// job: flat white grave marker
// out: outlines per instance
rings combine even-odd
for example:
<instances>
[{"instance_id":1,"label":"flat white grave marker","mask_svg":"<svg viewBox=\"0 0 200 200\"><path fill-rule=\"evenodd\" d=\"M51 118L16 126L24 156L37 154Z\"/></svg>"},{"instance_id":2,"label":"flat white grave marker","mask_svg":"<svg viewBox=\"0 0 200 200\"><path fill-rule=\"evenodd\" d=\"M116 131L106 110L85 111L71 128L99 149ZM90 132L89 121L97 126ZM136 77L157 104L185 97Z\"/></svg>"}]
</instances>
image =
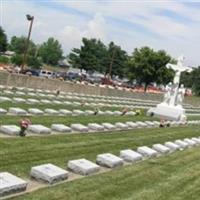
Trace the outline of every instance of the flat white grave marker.
<instances>
[{"instance_id":1,"label":"flat white grave marker","mask_svg":"<svg viewBox=\"0 0 200 200\"><path fill-rule=\"evenodd\" d=\"M184 149L185 148L189 147L189 144L181 140L176 140L175 143L180 146L180 147Z\"/></svg>"},{"instance_id":2,"label":"flat white grave marker","mask_svg":"<svg viewBox=\"0 0 200 200\"><path fill-rule=\"evenodd\" d=\"M43 134L50 134L51 133L51 129L48 128L42 125L36 125L38 124L34 125L29 125L28 130L32 132L32 133Z\"/></svg>"},{"instance_id":3,"label":"flat white grave marker","mask_svg":"<svg viewBox=\"0 0 200 200\"><path fill-rule=\"evenodd\" d=\"M111 130L115 130L116 128L113 124L109 123L102 123L102 124L106 129Z\"/></svg>"},{"instance_id":4,"label":"flat white grave marker","mask_svg":"<svg viewBox=\"0 0 200 200\"><path fill-rule=\"evenodd\" d=\"M143 147L139 147L138 146L137 151L143 155L143 156L150 157L156 157L158 154L158 152L153 149L150 148L146 146L141 146Z\"/></svg>"},{"instance_id":5,"label":"flat white grave marker","mask_svg":"<svg viewBox=\"0 0 200 200\"><path fill-rule=\"evenodd\" d=\"M88 132L89 131L88 127L81 124L71 124L71 129L76 130L74 131L84 132Z\"/></svg>"},{"instance_id":6,"label":"flat white grave marker","mask_svg":"<svg viewBox=\"0 0 200 200\"><path fill-rule=\"evenodd\" d=\"M27 101L25 99L21 98L13 98L13 103L25 103Z\"/></svg>"},{"instance_id":7,"label":"flat white grave marker","mask_svg":"<svg viewBox=\"0 0 200 200\"><path fill-rule=\"evenodd\" d=\"M59 182L68 178L68 173L67 171L60 168L52 164L44 164L42 165L36 166L31 168L31 177L32 177L38 180L42 180L49 183L50 184L52 184L56 182Z\"/></svg>"},{"instance_id":8,"label":"flat white grave marker","mask_svg":"<svg viewBox=\"0 0 200 200\"><path fill-rule=\"evenodd\" d=\"M97 155L97 157L96 162L100 165L105 166L110 168L119 167L117 166L122 166L123 164L123 159L121 159L121 158L109 153L104 153L106 154L101 154Z\"/></svg>"},{"instance_id":9,"label":"flat white grave marker","mask_svg":"<svg viewBox=\"0 0 200 200\"><path fill-rule=\"evenodd\" d=\"M0 127L0 131L3 133L11 135L19 135L20 129L18 126L14 125L3 125Z\"/></svg>"},{"instance_id":10,"label":"flat white grave marker","mask_svg":"<svg viewBox=\"0 0 200 200\"><path fill-rule=\"evenodd\" d=\"M129 127L127 124L119 122L115 123L115 126L120 129L128 129Z\"/></svg>"},{"instance_id":11,"label":"flat white grave marker","mask_svg":"<svg viewBox=\"0 0 200 200\"><path fill-rule=\"evenodd\" d=\"M130 149L126 149L128 150L124 150L120 151L120 157L126 161L129 162L136 162L142 160L143 156L137 152L134 151Z\"/></svg>"},{"instance_id":12,"label":"flat white grave marker","mask_svg":"<svg viewBox=\"0 0 200 200\"><path fill-rule=\"evenodd\" d=\"M190 139L187 138L186 137L183 141L189 144L189 146L194 146L198 144L194 141Z\"/></svg>"},{"instance_id":13,"label":"flat white grave marker","mask_svg":"<svg viewBox=\"0 0 200 200\"><path fill-rule=\"evenodd\" d=\"M47 114L54 115L58 115L60 113L58 111L53 109L47 109L49 108L45 109L45 111Z\"/></svg>"},{"instance_id":14,"label":"flat white grave marker","mask_svg":"<svg viewBox=\"0 0 200 200\"><path fill-rule=\"evenodd\" d=\"M196 142L198 144L200 144L200 139L195 137L193 137L192 140Z\"/></svg>"},{"instance_id":15,"label":"flat white grave marker","mask_svg":"<svg viewBox=\"0 0 200 200\"><path fill-rule=\"evenodd\" d=\"M45 113L41 110L36 108L31 108L29 110L28 108L28 112L31 114L38 115L42 115Z\"/></svg>"},{"instance_id":16,"label":"flat white grave marker","mask_svg":"<svg viewBox=\"0 0 200 200\"><path fill-rule=\"evenodd\" d=\"M88 160L84 159L79 159L77 160L72 160L68 162L68 168L74 172L75 173L80 174L86 176L84 175L88 175L98 172L100 170L100 166L99 166L96 164Z\"/></svg>"},{"instance_id":17,"label":"flat white grave marker","mask_svg":"<svg viewBox=\"0 0 200 200\"><path fill-rule=\"evenodd\" d=\"M2 108L0 108L0 116L2 114L6 114L7 112L7 110Z\"/></svg>"},{"instance_id":18,"label":"flat white grave marker","mask_svg":"<svg viewBox=\"0 0 200 200\"><path fill-rule=\"evenodd\" d=\"M131 122L126 122L127 125L132 128L137 128L138 125L136 123L129 121Z\"/></svg>"},{"instance_id":19,"label":"flat white grave marker","mask_svg":"<svg viewBox=\"0 0 200 200\"><path fill-rule=\"evenodd\" d=\"M182 148L180 146L173 142L165 142L165 144L164 145L169 148L171 148L169 149L173 152L177 150L180 150Z\"/></svg>"},{"instance_id":20,"label":"flat white grave marker","mask_svg":"<svg viewBox=\"0 0 200 200\"><path fill-rule=\"evenodd\" d=\"M1 172L0 175L0 197L3 196L14 193L19 192L26 190L27 184L27 182L7 172Z\"/></svg>"},{"instance_id":21,"label":"flat white grave marker","mask_svg":"<svg viewBox=\"0 0 200 200\"><path fill-rule=\"evenodd\" d=\"M52 124L51 128L53 131L62 132L71 132L71 128L62 124Z\"/></svg>"},{"instance_id":22,"label":"flat white grave marker","mask_svg":"<svg viewBox=\"0 0 200 200\"><path fill-rule=\"evenodd\" d=\"M65 109L61 109L59 110L60 114L65 115L72 115L72 111Z\"/></svg>"},{"instance_id":23,"label":"flat white grave marker","mask_svg":"<svg viewBox=\"0 0 200 200\"><path fill-rule=\"evenodd\" d=\"M161 144L155 144L151 147L153 147L153 149L163 154L166 154L170 152L170 148L167 147Z\"/></svg>"},{"instance_id":24,"label":"flat white grave marker","mask_svg":"<svg viewBox=\"0 0 200 200\"><path fill-rule=\"evenodd\" d=\"M104 130L104 126L100 125L96 123L89 123L88 126L89 129L99 131Z\"/></svg>"},{"instance_id":25,"label":"flat white grave marker","mask_svg":"<svg viewBox=\"0 0 200 200\"><path fill-rule=\"evenodd\" d=\"M23 110L25 109L11 107L10 109L9 107L9 113L17 115L26 115L27 113L27 111Z\"/></svg>"}]
</instances>

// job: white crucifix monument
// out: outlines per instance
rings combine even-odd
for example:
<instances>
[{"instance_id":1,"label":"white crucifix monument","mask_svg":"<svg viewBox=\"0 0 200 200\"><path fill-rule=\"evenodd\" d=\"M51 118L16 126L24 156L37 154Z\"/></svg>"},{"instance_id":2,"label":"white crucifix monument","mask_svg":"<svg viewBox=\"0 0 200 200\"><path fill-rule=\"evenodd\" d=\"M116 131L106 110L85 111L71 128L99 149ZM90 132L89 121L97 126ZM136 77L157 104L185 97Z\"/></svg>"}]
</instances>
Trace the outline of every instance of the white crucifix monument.
<instances>
[{"instance_id":1,"label":"white crucifix monument","mask_svg":"<svg viewBox=\"0 0 200 200\"><path fill-rule=\"evenodd\" d=\"M168 63L165 67L173 69L175 72L175 76L173 82L174 83L169 83L166 87L166 92L164 96L164 101L156 106L156 108L150 108L147 113L153 116L157 116L166 120L186 121L185 109L182 107L182 103L184 98L185 90L184 86L182 84L179 88L181 73L185 71L190 72L191 72L192 69L183 65L184 57L180 56L178 60L177 64L172 64Z\"/></svg>"}]
</instances>

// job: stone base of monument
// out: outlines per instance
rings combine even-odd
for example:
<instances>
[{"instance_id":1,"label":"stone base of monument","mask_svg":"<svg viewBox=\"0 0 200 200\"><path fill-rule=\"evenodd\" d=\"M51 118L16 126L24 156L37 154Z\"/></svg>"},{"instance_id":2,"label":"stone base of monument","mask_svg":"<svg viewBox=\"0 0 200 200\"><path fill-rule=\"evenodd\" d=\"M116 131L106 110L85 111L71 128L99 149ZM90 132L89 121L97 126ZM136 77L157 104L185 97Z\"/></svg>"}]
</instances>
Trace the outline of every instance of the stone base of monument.
<instances>
[{"instance_id":1,"label":"stone base of monument","mask_svg":"<svg viewBox=\"0 0 200 200\"><path fill-rule=\"evenodd\" d=\"M36 108L31 108L29 110L28 108L28 112L31 114L36 115L42 115L45 113L41 110Z\"/></svg>"},{"instance_id":2,"label":"stone base of monument","mask_svg":"<svg viewBox=\"0 0 200 200\"><path fill-rule=\"evenodd\" d=\"M124 150L120 151L120 157L124 160L128 162L136 162L142 160L143 156L137 152L134 151L130 149L126 149L128 150Z\"/></svg>"},{"instance_id":3,"label":"stone base of monument","mask_svg":"<svg viewBox=\"0 0 200 200\"><path fill-rule=\"evenodd\" d=\"M97 164L99 164L99 165L107 167L112 168L120 166L124 165L123 164L123 159L121 159L121 158L109 153L104 153L106 154L101 154L97 155L97 159L96 160Z\"/></svg>"},{"instance_id":4,"label":"stone base of monument","mask_svg":"<svg viewBox=\"0 0 200 200\"><path fill-rule=\"evenodd\" d=\"M171 152L172 152L182 149L180 146L173 142L165 142L165 144L164 145L169 148Z\"/></svg>"},{"instance_id":5,"label":"stone base of monument","mask_svg":"<svg viewBox=\"0 0 200 200\"><path fill-rule=\"evenodd\" d=\"M33 133L40 134L50 134L51 133L51 129L48 128L42 125L29 125L28 130L29 131Z\"/></svg>"},{"instance_id":6,"label":"stone base of monument","mask_svg":"<svg viewBox=\"0 0 200 200\"><path fill-rule=\"evenodd\" d=\"M27 186L27 182L7 172L4 172L0 173L0 197L7 195L8 195L19 192L25 191Z\"/></svg>"},{"instance_id":7,"label":"stone base of monument","mask_svg":"<svg viewBox=\"0 0 200 200\"><path fill-rule=\"evenodd\" d=\"M115 130L116 128L113 124L109 123L102 123L102 125L103 125L105 129L111 130Z\"/></svg>"},{"instance_id":8,"label":"stone base of monument","mask_svg":"<svg viewBox=\"0 0 200 200\"><path fill-rule=\"evenodd\" d=\"M50 183L48 184L52 184L58 182L59 182L68 178L68 171L62 169L52 164L45 164L37 166L31 168L31 172L30 173L31 177L35 178L36 180L40 180Z\"/></svg>"},{"instance_id":9,"label":"stone base of monument","mask_svg":"<svg viewBox=\"0 0 200 200\"><path fill-rule=\"evenodd\" d=\"M82 175L88 175L96 173L100 170L100 166L99 166L96 164L88 160L84 159L80 159L76 160L72 160L68 162L68 168L75 173Z\"/></svg>"},{"instance_id":10,"label":"stone base of monument","mask_svg":"<svg viewBox=\"0 0 200 200\"><path fill-rule=\"evenodd\" d=\"M177 121L182 119L185 114L185 109L182 108L182 106L171 106L164 103L160 103L162 104L158 104L156 108L152 108L148 110L147 114L151 116L156 116L162 118L164 118L166 120L173 120Z\"/></svg>"},{"instance_id":11,"label":"stone base of monument","mask_svg":"<svg viewBox=\"0 0 200 200\"><path fill-rule=\"evenodd\" d=\"M137 152L141 154L146 157L155 157L159 154L158 153L157 151L146 146L141 146L143 147L138 147L137 150Z\"/></svg>"},{"instance_id":12,"label":"stone base of monument","mask_svg":"<svg viewBox=\"0 0 200 200\"><path fill-rule=\"evenodd\" d=\"M14 125L2 125L0 128L0 132L10 135L19 135L20 131L20 128L18 126Z\"/></svg>"},{"instance_id":13,"label":"stone base of monument","mask_svg":"<svg viewBox=\"0 0 200 200\"><path fill-rule=\"evenodd\" d=\"M71 124L71 129L75 130L73 131L84 132L88 132L89 131L88 127L81 124Z\"/></svg>"},{"instance_id":14,"label":"stone base of monument","mask_svg":"<svg viewBox=\"0 0 200 200\"><path fill-rule=\"evenodd\" d=\"M162 154L165 154L170 153L170 148L167 147L161 144L154 144L152 147L152 148Z\"/></svg>"},{"instance_id":15,"label":"stone base of monument","mask_svg":"<svg viewBox=\"0 0 200 200\"><path fill-rule=\"evenodd\" d=\"M62 124L52 124L51 128L53 131L65 133L63 132L71 132L71 128Z\"/></svg>"}]
</instances>

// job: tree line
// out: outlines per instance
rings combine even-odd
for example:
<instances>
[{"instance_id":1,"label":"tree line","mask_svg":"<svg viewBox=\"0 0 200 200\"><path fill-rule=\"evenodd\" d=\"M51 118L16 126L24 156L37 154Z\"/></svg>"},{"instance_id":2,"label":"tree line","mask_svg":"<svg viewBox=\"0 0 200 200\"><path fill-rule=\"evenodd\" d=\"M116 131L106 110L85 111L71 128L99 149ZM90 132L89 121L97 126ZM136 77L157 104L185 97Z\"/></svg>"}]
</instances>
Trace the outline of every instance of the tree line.
<instances>
[{"instance_id":1,"label":"tree line","mask_svg":"<svg viewBox=\"0 0 200 200\"><path fill-rule=\"evenodd\" d=\"M148 46L134 49L131 55L130 55L118 45L116 45L112 40L108 45L104 44L101 40L93 38L90 39L86 38L82 38L82 45L78 48L73 48L69 54L63 57L63 51L61 45L57 39L52 37L47 39L47 41L39 45L30 40L28 51L26 65L38 69L44 64L56 66L60 59L66 58L72 67L89 72L94 72L96 71L102 73L107 77L112 77L116 76L120 78L126 77L131 81L135 80L139 85L144 84L145 90L149 84L154 83L167 85L166 84L173 80L174 71L165 67L167 63L176 63L176 60L171 57L165 50L160 50L156 51ZM3 56L0 57L0 62L10 62L19 66L22 64L26 41L27 38L23 36L19 37L13 36L8 43L7 37L1 26L0 28L0 52L5 52L7 49L16 53L9 61ZM200 68L196 68L191 74L183 73L181 77L181 80L186 86L194 88L194 91L200 91L200 84L195 84L200 82Z\"/></svg>"}]
</instances>

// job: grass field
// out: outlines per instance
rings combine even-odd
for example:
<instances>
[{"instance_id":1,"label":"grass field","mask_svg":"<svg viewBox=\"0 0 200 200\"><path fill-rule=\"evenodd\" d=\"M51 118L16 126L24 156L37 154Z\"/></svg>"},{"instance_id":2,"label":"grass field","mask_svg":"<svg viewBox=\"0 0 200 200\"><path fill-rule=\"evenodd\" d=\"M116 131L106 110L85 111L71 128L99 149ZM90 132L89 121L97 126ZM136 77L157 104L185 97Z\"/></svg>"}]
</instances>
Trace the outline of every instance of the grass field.
<instances>
[{"instance_id":1,"label":"grass field","mask_svg":"<svg viewBox=\"0 0 200 200\"><path fill-rule=\"evenodd\" d=\"M192 194L194 193L194 199L197 199L196 192L200 192L198 187L200 184L198 180L200 163L199 156L199 148L195 148L175 153L171 155L153 160L145 161L132 166L128 166L103 174L93 176L49 188L39 190L25 196L13 198L14 199L48 200L85 199L145 199L151 200L158 199L188 199L188 192L183 192L183 187ZM72 159L85 158L95 162L97 154L109 152L118 155L120 150L130 148L135 149L139 146L145 145L150 146L156 143L163 143L170 140L181 139L187 137L200 136L200 127L187 127L159 129L140 129L112 134L104 133L93 133L70 135L56 135L40 137L14 138L0 138L0 171L8 171L23 178L29 178L29 172L31 167L39 164L48 163L52 163L66 169L67 161Z\"/></svg>"}]
</instances>

